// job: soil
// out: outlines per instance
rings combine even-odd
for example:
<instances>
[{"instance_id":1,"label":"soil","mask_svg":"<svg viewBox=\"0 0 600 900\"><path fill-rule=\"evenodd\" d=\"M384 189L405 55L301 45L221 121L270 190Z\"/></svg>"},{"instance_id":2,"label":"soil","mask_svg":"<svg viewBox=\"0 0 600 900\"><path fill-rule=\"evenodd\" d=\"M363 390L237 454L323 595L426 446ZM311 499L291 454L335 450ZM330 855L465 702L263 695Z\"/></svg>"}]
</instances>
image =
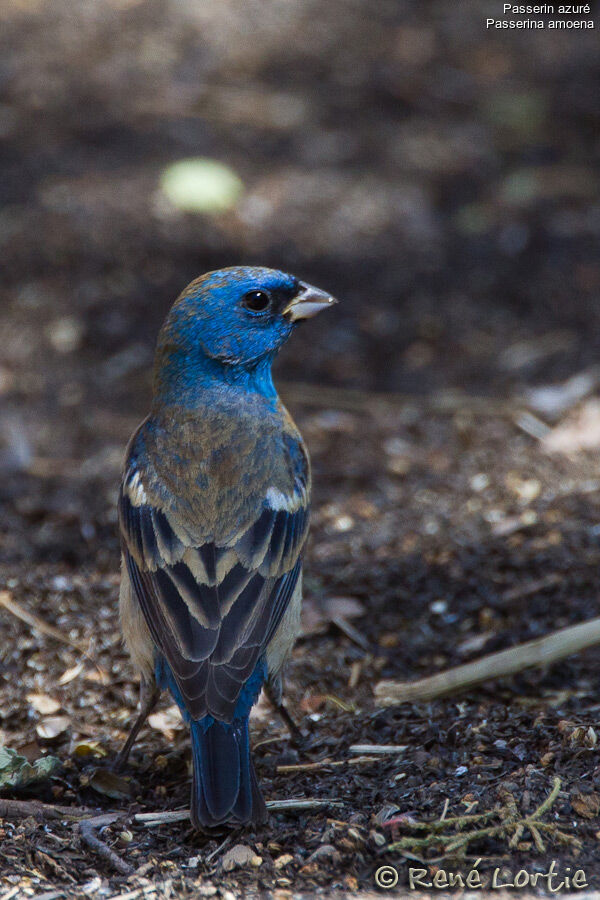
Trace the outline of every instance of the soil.
<instances>
[{"instance_id":1,"label":"soil","mask_svg":"<svg viewBox=\"0 0 600 900\"><path fill-rule=\"evenodd\" d=\"M97 836L136 872L125 876L83 841L74 822L7 815L0 823L0 883L8 896L241 896L272 892L279 898L371 892L378 867L394 865L405 888L410 866L468 872L476 859L484 875L581 868L590 886L600 888L600 752L597 742L599 655L594 648L557 664L426 704L378 709L372 689L381 678L412 680L598 615L600 473L597 394L600 338L597 136L599 110L597 32L494 34L484 29L497 4L289 0L189 5L178 0L97 0L74 7L68 0L27 0L1 9L0 127L3 133L0 229L4 279L0 309L0 588L20 607L63 634L62 642L0 607L0 743L34 760L47 753L60 758L62 769L43 785L2 795L122 814ZM264 701L252 725L257 771L268 800L320 798L328 807L272 814L267 826L200 836L185 821L148 827L134 815L188 807L189 741L167 697L136 743L129 769L117 781L106 774L135 714L138 682L121 643L117 611L119 553L115 503L124 446L148 407L153 343L168 306L189 280L205 270L239 262L277 265L333 292L341 304L298 331L277 364L278 383L312 453L314 479L313 518L306 564L306 624L287 673L286 701L306 737L298 747ZM236 210L211 216L180 213L159 195L160 174L172 161L193 156L218 158L239 173L246 190ZM530 815L550 793L557 776L561 783L540 833L484 834L443 859L435 842L421 850L389 849L418 823L495 810ZM388 755L350 749L363 744L404 747ZM552 408L530 390L551 387Z\"/></svg>"}]
</instances>

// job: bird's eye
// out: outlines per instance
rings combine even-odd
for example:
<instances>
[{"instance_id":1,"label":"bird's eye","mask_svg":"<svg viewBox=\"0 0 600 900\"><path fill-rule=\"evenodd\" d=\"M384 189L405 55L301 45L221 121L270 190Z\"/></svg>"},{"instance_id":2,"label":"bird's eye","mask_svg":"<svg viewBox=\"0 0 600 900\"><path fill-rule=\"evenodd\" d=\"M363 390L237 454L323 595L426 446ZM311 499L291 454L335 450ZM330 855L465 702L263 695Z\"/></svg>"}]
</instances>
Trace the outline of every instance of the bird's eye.
<instances>
[{"instance_id":1,"label":"bird's eye","mask_svg":"<svg viewBox=\"0 0 600 900\"><path fill-rule=\"evenodd\" d=\"M271 306L271 297L266 291L258 290L253 290L245 294L242 301L242 305L249 310L253 312L264 312Z\"/></svg>"}]
</instances>

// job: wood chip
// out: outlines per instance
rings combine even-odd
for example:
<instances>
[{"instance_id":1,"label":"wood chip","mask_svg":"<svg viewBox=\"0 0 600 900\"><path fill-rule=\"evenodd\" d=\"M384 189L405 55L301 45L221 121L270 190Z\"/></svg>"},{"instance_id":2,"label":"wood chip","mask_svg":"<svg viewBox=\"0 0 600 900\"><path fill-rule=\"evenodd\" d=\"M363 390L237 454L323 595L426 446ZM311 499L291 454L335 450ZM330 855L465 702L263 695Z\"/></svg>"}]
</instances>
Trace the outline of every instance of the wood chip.
<instances>
[{"instance_id":1,"label":"wood chip","mask_svg":"<svg viewBox=\"0 0 600 900\"><path fill-rule=\"evenodd\" d=\"M27 700L35 711L42 715L51 715L57 712L61 708L61 703L53 698L45 694L34 693L30 693L25 696Z\"/></svg>"}]
</instances>

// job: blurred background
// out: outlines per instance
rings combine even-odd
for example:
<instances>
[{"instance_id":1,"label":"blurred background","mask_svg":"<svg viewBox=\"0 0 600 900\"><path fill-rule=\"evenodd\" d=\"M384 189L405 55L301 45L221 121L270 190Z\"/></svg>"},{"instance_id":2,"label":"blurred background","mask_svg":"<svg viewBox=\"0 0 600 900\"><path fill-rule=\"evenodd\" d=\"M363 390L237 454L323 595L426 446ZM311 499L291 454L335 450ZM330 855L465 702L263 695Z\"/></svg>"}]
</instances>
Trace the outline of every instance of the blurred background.
<instances>
[{"instance_id":1,"label":"blurred background","mask_svg":"<svg viewBox=\"0 0 600 900\"><path fill-rule=\"evenodd\" d=\"M286 269L332 292L341 304L297 332L277 363L279 383L312 451L315 479L313 527L307 563L307 629L291 664L289 694L321 741L368 740L426 748L406 761L407 781L394 781L393 760L371 772L318 783L370 815L385 799L439 815L444 798L487 789L507 770L519 788L543 797L548 770L600 787L600 776L555 726L561 715L585 716L597 698L598 658L572 659L544 674L526 674L494 691L483 688L472 705L439 704L434 717L390 712L372 720L372 685L381 677L414 678L598 614L600 491L600 286L598 166L600 107L598 26L592 31L486 31L486 18L502 15L497 0L0 0L0 255L3 277L0 313L0 587L21 612L2 610L0 741L35 756L49 745L64 759L83 741L118 747L136 704L136 680L120 644L116 607L119 551L115 508L123 448L149 406L152 350L160 324L178 292L199 273L225 265L253 263ZM165 739L187 746L176 716L144 733L140 752L162 753ZM187 802L187 772L168 770L176 800L148 781L144 807ZM19 620L24 610L62 631L63 641ZM62 790L63 802L93 802L74 779ZM532 787L523 766L542 765L543 778ZM327 624L342 616L360 627L352 633ZM267 787L272 796L285 796L290 784L281 779ZM472 732L455 724L464 714L480 723ZM532 703L547 726L530 729ZM431 762L438 793L422 774ZM597 825L588 821L591 862ZM345 871L362 864L352 850ZM270 773L268 752L259 765Z\"/></svg>"},{"instance_id":2,"label":"blurred background","mask_svg":"<svg viewBox=\"0 0 600 900\"><path fill-rule=\"evenodd\" d=\"M486 16L499 16L501 4L482 2L227 0L209 3L174 0L6 0L0 6L2 168L0 242L5 283L2 304L2 395L5 402L69 408L69 421L88 403L144 410L141 390L158 327L170 303L187 282L206 269L242 262L279 266L322 285L343 299L339 309L297 340L282 364L288 378L371 389L422 393L449 387L502 396L524 382L565 377L596 359L600 332L597 157L600 104L597 31L499 33L485 28ZM227 166L215 198L200 197L196 213L161 190L162 175L177 160L204 157Z\"/></svg>"}]
</instances>

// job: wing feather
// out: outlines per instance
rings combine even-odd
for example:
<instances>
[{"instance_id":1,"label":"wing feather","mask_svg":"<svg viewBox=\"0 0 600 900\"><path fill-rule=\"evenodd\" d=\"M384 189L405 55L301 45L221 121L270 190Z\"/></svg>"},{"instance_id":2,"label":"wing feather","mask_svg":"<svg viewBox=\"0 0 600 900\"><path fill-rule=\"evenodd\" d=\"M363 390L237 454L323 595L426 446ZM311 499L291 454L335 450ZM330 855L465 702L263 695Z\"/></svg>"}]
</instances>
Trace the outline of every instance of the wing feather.
<instances>
[{"instance_id":1,"label":"wing feather","mask_svg":"<svg viewBox=\"0 0 600 900\"><path fill-rule=\"evenodd\" d=\"M124 480L119 503L121 535L130 580L157 649L169 665L191 718L198 719L208 714L221 721L232 721L243 686L273 635L292 596L301 568L301 553L308 529L306 478L302 471L296 481L299 491L289 498L278 491L267 497L254 519L223 547L209 540L196 544L190 539L190 532L170 510L149 499L139 470L129 470Z\"/></svg>"}]
</instances>

